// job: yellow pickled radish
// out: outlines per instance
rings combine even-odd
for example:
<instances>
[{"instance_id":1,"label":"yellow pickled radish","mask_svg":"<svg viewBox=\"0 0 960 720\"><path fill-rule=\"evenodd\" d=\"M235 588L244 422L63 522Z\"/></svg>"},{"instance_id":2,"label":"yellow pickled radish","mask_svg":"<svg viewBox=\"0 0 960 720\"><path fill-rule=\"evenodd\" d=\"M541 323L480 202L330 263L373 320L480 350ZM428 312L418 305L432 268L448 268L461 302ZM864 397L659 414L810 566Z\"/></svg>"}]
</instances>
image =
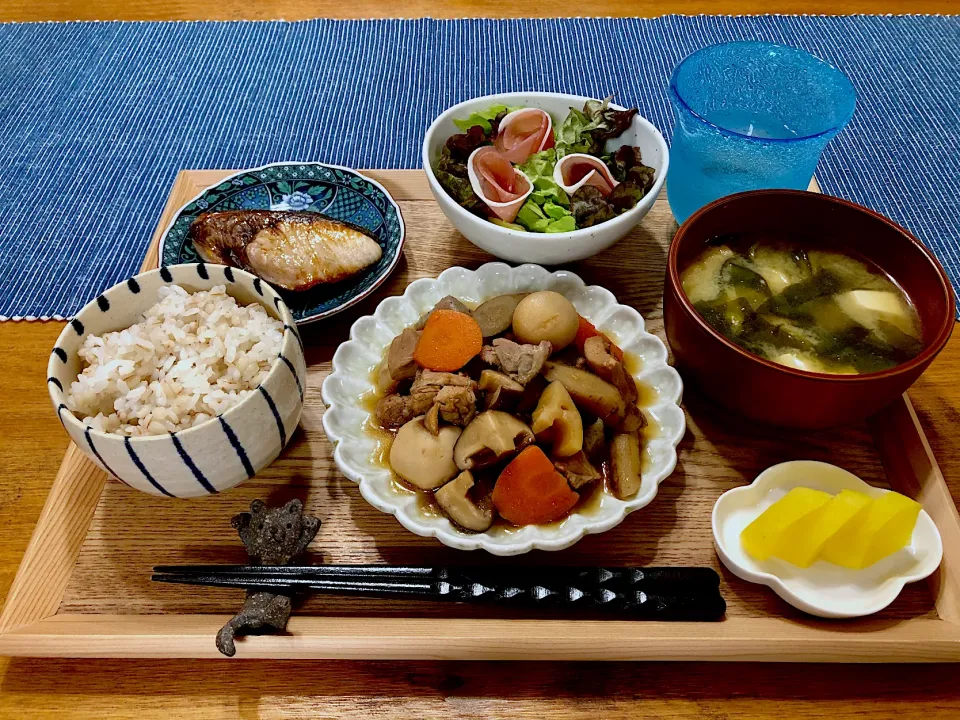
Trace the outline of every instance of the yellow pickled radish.
<instances>
[{"instance_id":1,"label":"yellow pickled radish","mask_svg":"<svg viewBox=\"0 0 960 720\"><path fill-rule=\"evenodd\" d=\"M773 554L777 557L803 568L809 567L818 559L823 548L830 538L851 522L856 522L858 517L866 516L871 499L867 494L851 490L843 490L828 502L795 523L782 534L775 547Z\"/></svg>"},{"instance_id":2,"label":"yellow pickled radish","mask_svg":"<svg viewBox=\"0 0 960 720\"><path fill-rule=\"evenodd\" d=\"M872 501L867 507L866 512L860 514L826 542L821 553L822 559L851 569L863 569L910 544L921 507L919 503L896 492L888 492Z\"/></svg>"},{"instance_id":3,"label":"yellow pickled radish","mask_svg":"<svg viewBox=\"0 0 960 720\"><path fill-rule=\"evenodd\" d=\"M746 527L741 534L741 543L747 553L759 560L765 560L775 553L780 539L791 527L819 509L831 500L831 496L825 492L803 487L794 487L784 497L777 501Z\"/></svg>"}]
</instances>

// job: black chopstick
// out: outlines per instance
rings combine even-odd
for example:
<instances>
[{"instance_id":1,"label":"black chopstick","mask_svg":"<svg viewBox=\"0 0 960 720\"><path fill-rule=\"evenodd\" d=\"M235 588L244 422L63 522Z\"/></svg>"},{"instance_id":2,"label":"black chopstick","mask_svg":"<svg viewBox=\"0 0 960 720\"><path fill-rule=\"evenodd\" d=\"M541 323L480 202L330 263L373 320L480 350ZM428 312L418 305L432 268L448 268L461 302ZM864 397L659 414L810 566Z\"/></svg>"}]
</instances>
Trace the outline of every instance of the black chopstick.
<instances>
[{"instance_id":1,"label":"black chopstick","mask_svg":"<svg viewBox=\"0 0 960 720\"><path fill-rule=\"evenodd\" d=\"M540 584L554 585L559 583L601 585L612 589L619 588L683 591L711 590L719 587L720 578L713 569L704 567L648 567L498 566L420 567L414 566L362 565L269 566L247 565L167 565L154 567L154 573L165 573L220 576L237 574L294 577L313 579L358 578L375 578L420 579L436 581L469 580L481 582L521 584L525 586Z\"/></svg>"},{"instance_id":2,"label":"black chopstick","mask_svg":"<svg viewBox=\"0 0 960 720\"><path fill-rule=\"evenodd\" d=\"M481 602L520 607L597 610L625 614L634 619L709 621L722 619L726 605L719 591L719 576L710 568L592 568L488 566L445 568L363 565L289 566L198 566L157 566L152 579L160 582L288 593L312 592L389 597L423 598L459 602Z\"/></svg>"}]
</instances>

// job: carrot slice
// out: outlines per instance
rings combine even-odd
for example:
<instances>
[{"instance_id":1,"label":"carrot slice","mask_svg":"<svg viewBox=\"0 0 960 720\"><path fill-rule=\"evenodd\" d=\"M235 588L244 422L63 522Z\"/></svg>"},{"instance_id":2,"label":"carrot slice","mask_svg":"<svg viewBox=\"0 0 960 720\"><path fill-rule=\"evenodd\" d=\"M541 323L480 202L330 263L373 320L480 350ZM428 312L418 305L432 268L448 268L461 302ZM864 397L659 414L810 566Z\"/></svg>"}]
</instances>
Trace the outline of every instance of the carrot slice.
<instances>
[{"instance_id":1,"label":"carrot slice","mask_svg":"<svg viewBox=\"0 0 960 720\"><path fill-rule=\"evenodd\" d=\"M584 353L584 345L587 339L591 337L603 335L593 324L581 316L579 316L579 323L577 333L575 337L575 344L581 355ZM610 353L618 360L622 362L624 358L622 350L614 343L607 338L611 345Z\"/></svg>"},{"instance_id":2,"label":"carrot slice","mask_svg":"<svg viewBox=\"0 0 960 720\"><path fill-rule=\"evenodd\" d=\"M492 498L495 506L502 517L515 525L525 525L546 523L562 518L579 500L579 495L571 490L566 480L556 469L541 449L536 446L529 446L504 468L495 485Z\"/></svg>"},{"instance_id":3,"label":"carrot slice","mask_svg":"<svg viewBox=\"0 0 960 720\"><path fill-rule=\"evenodd\" d=\"M532 476L555 471L555 467L541 448L535 445L531 445L519 453L501 472L500 478L511 475Z\"/></svg>"},{"instance_id":4,"label":"carrot slice","mask_svg":"<svg viewBox=\"0 0 960 720\"><path fill-rule=\"evenodd\" d=\"M482 350L482 332L476 321L468 315L452 310L440 309L432 312L422 332L414 353L414 360L423 367L437 371L457 371Z\"/></svg>"}]
</instances>

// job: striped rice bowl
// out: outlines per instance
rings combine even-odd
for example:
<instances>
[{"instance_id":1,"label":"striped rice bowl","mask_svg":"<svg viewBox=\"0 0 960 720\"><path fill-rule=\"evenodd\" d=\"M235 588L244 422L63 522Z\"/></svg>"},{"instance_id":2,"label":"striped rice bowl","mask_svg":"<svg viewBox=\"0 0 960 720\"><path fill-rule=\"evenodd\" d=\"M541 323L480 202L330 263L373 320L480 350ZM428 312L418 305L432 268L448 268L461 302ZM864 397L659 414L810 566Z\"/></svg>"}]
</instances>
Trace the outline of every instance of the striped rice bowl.
<instances>
[{"instance_id":1,"label":"striped rice bowl","mask_svg":"<svg viewBox=\"0 0 960 720\"><path fill-rule=\"evenodd\" d=\"M226 266L196 263L160 267L140 274L110 288L82 308L60 333L47 365L47 383L53 407L71 439L87 458L115 479L138 490L158 496L186 498L222 492L254 476L276 459L295 433L302 412L307 376L303 347L292 312L274 288L248 272Z\"/></svg>"},{"instance_id":2,"label":"striped rice bowl","mask_svg":"<svg viewBox=\"0 0 960 720\"><path fill-rule=\"evenodd\" d=\"M160 287L157 292L159 301L145 312L143 320L121 331L87 335L78 353L85 366L66 394L66 405L92 429L129 436L160 435L187 429L221 414L249 395L263 382L280 353L284 331L283 323L269 316L260 304L241 305L227 293L224 284L191 294L177 284Z\"/></svg>"}]
</instances>

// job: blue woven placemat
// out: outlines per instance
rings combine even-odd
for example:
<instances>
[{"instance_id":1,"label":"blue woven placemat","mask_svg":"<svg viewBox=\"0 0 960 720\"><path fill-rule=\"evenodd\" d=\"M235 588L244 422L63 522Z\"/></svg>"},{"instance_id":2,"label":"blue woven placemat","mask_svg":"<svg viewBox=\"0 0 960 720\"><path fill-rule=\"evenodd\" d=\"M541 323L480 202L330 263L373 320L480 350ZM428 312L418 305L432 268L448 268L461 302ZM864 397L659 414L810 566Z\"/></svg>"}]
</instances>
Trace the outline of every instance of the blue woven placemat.
<instances>
[{"instance_id":1,"label":"blue woven placemat","mask_svg":"<svg viewBox=\"0 0 960 720\"><path fill-rule=\"evenodd\" d=\"M512 90L549 90L601 97L616 91L618 102L634 105L669 137L673 122L664 90L674 64L692 51L707 44L736 39L762 39L803 47L838 66L850 76L859 94L858 110L848 129L828 148L817 174L825 191L874 207L910 228L938 254L957 288L960 278L960 18L927 16L749 17L668 16L654 19L331 21L243 23L93 23L0 25L0 317L69 316L101 290L136 272L177 171L182 168L241 168L282 160L320 160L356 167L418 168L421 140L428 123L447 106L477 95Z\"/></svg>"}]
</instances>

